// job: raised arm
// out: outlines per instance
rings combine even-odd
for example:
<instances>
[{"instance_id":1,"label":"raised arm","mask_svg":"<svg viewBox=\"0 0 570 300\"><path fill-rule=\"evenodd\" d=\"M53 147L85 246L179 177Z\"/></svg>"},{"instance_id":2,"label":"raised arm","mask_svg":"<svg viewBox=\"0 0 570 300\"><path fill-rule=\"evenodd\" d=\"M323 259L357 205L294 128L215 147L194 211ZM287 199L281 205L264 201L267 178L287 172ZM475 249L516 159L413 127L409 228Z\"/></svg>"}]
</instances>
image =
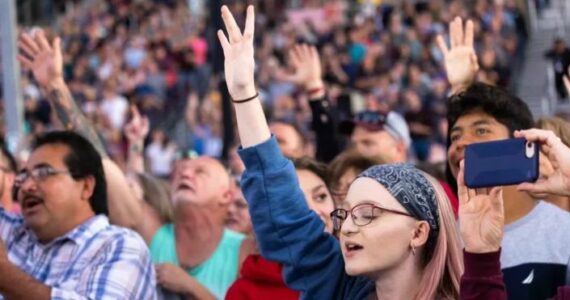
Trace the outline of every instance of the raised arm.
<instances>
[{"instance_id":1,"label":"raised arm","mask_svg":"<svg viewBox=\"0 0 570 300\"><path fill-rule=\"evenodd\" d=\"M325 162L329 162L341 152L339 139L337 131L337 124L336 119L331 112L329 104L326 98L326 88L322 79L322 69L319 54L315 46L311 46L304 44L299 44L292 48L289 53L289 58L296 71L287 77L288 80L303 88L309 100L309 104L312 114L312 129L315 133L316 137L316 158L321 161Z\"/></svg>"},{"instance_id":2,"label":"raised arm","mask_svg":"<svg viewBox=\"0 0 570 300\"><path fill-rule=\"evenodd\" d=\"M147 116L141 116L136 106L132 105L131 108L131 119L125 126L125 134L129 143L128 147L127 164L127 172L132 173L145 173L144 152L144 140L149 132L149 122Z\"/></svg>"},{"instance_id":3,"label":"raised arm","mask_svg":"<svg viewBox=\"0 0 570 300\"><path fill-rule=\"evenodd\" d=\"M230 94L235 104L239 134L244 149L239 152L246 166L241 183L242 189L250 207L251 218L262 255L267 259L285 264L285 279L289 287L306 293L307 298L316 299L330 299L336 296L337 283L344 274L344 268L339 244L332 235L324 233L324 224L316 214L309 209L300 189L295 170L291 162L282 155L275 139L271 137L254 84L254 58L253 49L254 11L252 6L248 7L245 30L242 34L228 8L223 6L222 15L229 36L229 40L220 29L218 34L225 56L225 75Z\"/></svg>"},{"instance_id":4,"label":"raised arm","mask_svg":"<svg viewBox=\"0 0 570 300\"><path fill-rule=\"evenodd\" d=\"M233 99L236 113L238 129L242 145L245 148L257 145L267 141L270 137L270 132L258 95L254 80L254 67L255 69L253 42L254 32L254 12L252 6L248 7L245 28L243 35L235 20L226 6L222 6L222 17L228 33L229 41L222 30L218 30L218 37L222 46L225 59L224 66L225 77L230 95Z\"/></svg>"},{"instance_id":5,"label":"raised arm","mask_svg":"<svg viewBox=\"0 0 570 300\"><path fill-rule=\"evenodd\" d=\"M463 91L465 89L475 81L479 67L476 54L474 48L474 25L472 21L468 19L464 29L463 21L460 17L456 17L449 25L450 43L452 47L448 48L442 35L438 35L437 39L437 43L444 56L444 62L447 75L453 94Z\"/></svg>"},{"instance_id":6,"label":"raised arm","mask_svg":"<svg viewBox=\"0 0 570 300\"><path fill-rule=\"evenodd\" d=\"M96 148L102 157L107 186L109 217L113 224L136 229L141 209L132 193L123 173L115 163L109 159L104 147L91 123L84 115L74 101L63 77L61 42L59 37L55 38L52 44L48 42L43 31L39 29L33 37L26 33L21 34L18 45L21 50L18 59L26 69L31 70L37 82L45 91L49 100L59 119L66 129L76 131L88 139Z\"/></svg>"}]
</instances>

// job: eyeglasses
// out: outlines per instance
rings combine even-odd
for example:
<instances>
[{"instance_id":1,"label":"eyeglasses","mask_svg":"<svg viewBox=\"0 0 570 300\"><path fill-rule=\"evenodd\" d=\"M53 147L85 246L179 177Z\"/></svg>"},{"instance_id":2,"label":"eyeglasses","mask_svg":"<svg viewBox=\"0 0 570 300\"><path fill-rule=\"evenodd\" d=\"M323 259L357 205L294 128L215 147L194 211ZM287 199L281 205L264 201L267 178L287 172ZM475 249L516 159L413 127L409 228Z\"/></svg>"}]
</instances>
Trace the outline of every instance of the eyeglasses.
<instances>
[{"instance_id":1,"label":"eyeglasses","mask_svg":"<svg viewBox=\"0 0 570 300\"><path fill-rule=\"evenodd\" d=\"M32 178L36 183L44 180L52 176L60 174L72 174L66 170L57 170L49 166L43 166L34 169L30 171L26 170L21 171L15 176L14 185L15 188L19 189L24 183L28 178Z\"/></svg>"},{"instance_id":2,"label":"eyeglasses","mask_svg":"<svg viewBox=\"0 0 570 300\"><path fill-rule=\"evenodd\" d=\"M349 211L344 209L337 209L333 211L330 215L333 222L333 227L336 231L340 230L344 222L348 217L349 213L354 224L360 227L365 226L369 224L383 213L386 212L412 217L410 214L403 212L385 208L381 207L371 204L361 204L354 207Z\"/></svg>"}]
</instances>

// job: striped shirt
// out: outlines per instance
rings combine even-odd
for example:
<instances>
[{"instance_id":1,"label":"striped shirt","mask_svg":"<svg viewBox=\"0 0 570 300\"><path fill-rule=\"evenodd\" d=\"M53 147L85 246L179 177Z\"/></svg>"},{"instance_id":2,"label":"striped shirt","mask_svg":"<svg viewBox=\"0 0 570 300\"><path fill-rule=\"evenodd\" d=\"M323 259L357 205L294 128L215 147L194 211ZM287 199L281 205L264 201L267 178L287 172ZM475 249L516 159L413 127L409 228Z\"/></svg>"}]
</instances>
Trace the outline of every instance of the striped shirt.
<instances>
[{"instance_id":1,"label":"striped shirt","mask_svg":"<svg viewBox=\"0 0 570 300\"><path fill-rule=\"evenodd\" d=\"M110 225L107 217L100 215L91 218L64 236L58 238L47 244L40 243L32 232L23 225L23 220L20 216L10 215L0 208L0 238L5 243L9 261L40 282L51 287L51 299L59 300L88 299L156 299L156 281L154 269L146 244L137 234L130 230ZM0 300L4 299L0 294Z\"/></svg>"}]
</instances>

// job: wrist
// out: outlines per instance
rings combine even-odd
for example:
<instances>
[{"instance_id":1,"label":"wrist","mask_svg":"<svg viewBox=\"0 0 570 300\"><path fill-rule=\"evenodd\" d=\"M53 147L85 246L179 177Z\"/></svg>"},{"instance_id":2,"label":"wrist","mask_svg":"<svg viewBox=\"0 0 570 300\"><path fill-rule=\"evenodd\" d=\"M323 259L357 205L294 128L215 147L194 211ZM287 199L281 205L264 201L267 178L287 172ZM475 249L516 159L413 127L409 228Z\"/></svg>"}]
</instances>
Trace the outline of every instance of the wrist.
<instances>
[{"instance_id":1,"label":"wrist","mask_svg":"<svg viewBox=\"0 0 570 300\"><path fill-rule=\"evenodd\" d=\"M143 143L141 142L133 142L135 143L130 143L129 148L130 152L135 153L142 153L143 149Z\"/></svg>"},{"instance_id":2,"label":"wrist","mask_svg":"<svg viewBox=\"0 0 570 300\"><path fill-rule=\"evenodd\" d=\"M468 88L470 84L466 83L463 83L459 84L452 84L451 87L451 94L454 95L458 94L462 92Z\"/></svg>"},{"instance_id":3,"label":"wrist","mask_svg":"<svg viewBox=\"0 0 570 300\"><path fill-rule=\"evenodd\" d=\"M487 253L491 253L499 251L500 247L500 245L496 246L488 246L482 247L484 246L476 247L471 247L466 245L465 247L465 251L469 253L482 254Z\"/></svg>"},{"instance_id":4,"label":"wrist","mask_svg":"<svg viewBox=\"0 0 570 300\"><path fill-rule=\"evenodd\" d=\"M43 86L48 92L54 90L58 89L66 85L65 84L64 79L59 77L51 80L44 85Z\"/></svg>"},{"instance_id":5,"label":"wrist","mask_svg":"<svg viewBox=\"0 0 570 300\"><path fill-rule=\"evenodd\" d=\"M308 92L312 90L320 89L324 89L324 85L323 81L319 79L320 80L313 80L308 82L304 87L305 91Z\"/></svg>"},{"instance_id":6,"label":"wrist","mask_svg":"<svg viewBox=\"0 0 570 300\"><path fill-rule=\"evenodd\" d=\"M230 95L233 100L247 99L255 95L256 95L257 91L255 87L255 85L249 85L247 86L241 87L230 90Z\"/></svg>"}]
</instances>

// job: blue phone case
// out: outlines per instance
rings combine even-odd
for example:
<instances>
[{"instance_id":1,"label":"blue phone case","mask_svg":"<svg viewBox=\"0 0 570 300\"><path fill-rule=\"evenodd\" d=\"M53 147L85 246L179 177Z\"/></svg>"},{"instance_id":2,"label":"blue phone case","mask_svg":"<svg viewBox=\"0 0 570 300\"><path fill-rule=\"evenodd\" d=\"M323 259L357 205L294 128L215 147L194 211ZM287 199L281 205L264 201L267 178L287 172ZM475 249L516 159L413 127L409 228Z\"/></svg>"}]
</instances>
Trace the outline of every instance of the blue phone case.
<instances>
[{"instance_id":1,"label":"blue phone case","mask_svg":"<svg viewBox=\"0 0 570 300\"><path fill-rule=\"evenodd\" d=\"M512 185L524 182L532 182L536 181L539 175L539 152L536 144L532 144L533 155L529 158L526 153L527 144L525 139L510 139L498 141L470 144L466 147L464 160L465 174L465 183L468 188L477 188Z\"/></svg>"}]
</instances>

